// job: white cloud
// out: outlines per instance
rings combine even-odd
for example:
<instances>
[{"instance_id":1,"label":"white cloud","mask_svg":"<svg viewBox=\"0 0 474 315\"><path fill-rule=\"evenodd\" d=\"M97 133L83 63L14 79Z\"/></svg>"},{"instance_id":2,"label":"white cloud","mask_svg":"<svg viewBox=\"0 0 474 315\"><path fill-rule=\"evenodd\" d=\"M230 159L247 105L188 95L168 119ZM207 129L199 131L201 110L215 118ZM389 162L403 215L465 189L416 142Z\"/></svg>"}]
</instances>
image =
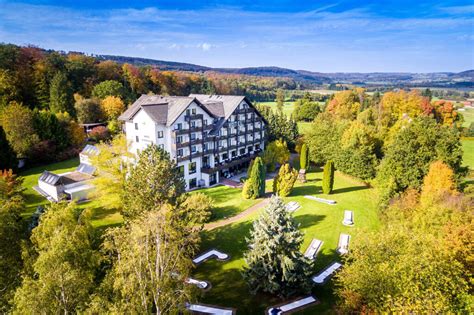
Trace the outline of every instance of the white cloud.
<instances>
[{"instance_id":1,"label":"white cloud","mask_svg":"<svg viewBox=\"0 0 474 315\"><path fill-rule=\"evenodd\" d=\"M208 43L201 43L203 44L199 44L196 46L204 51L209 51L211 49L212 45Z\"/></svg>"}]
</instances>

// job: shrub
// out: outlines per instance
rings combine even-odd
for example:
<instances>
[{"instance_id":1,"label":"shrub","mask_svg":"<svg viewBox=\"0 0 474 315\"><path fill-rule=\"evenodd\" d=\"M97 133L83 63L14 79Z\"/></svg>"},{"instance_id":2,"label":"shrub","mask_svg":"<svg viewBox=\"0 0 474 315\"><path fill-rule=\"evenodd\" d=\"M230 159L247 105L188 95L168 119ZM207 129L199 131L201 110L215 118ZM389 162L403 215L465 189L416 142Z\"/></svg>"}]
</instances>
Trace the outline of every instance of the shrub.
<instances>
[{"instance_id":1,"label":"shrub","mask_svg":"<svg viewBox=\"0 0 474 315\"><path fill-rule=\"evenodd\" d=\"M287 163L282 165L277 175L274 179L273 184L273 191L277 196L281 197L285 197L291 194L294 184L298 176L298 172L294 169Z\"/></svg>"},{"instance_id":2,"label":"shrub","mask_svg":"<svg viewBox=\"0 0 474 315\"><path fill-rule=\"evenodd\" d=\"M309 167L309 149L307 145L305 144L303 144L301 148L300 157L300 169L302 169L307 170Z\"/></svg>"},{"instance_id":3,"label":"shrub","mask_svg":"<svg viewBox=\"0 0 474 315\"><path fill-rule=\"evenodd\" d=\"M257 157L255 160L251 169L250 176L248 180L246 180L243 188L242 193L243 198L248 199L255 199L261 196L265 193L265 167L261 158Z\"/></svg>"},{"instance_id":4,"label":"shrub","mask_svg":"<svg viewBox=\"0 0 474 315\"><path fill-rule=\"evenodd\" d=\"M276 168L276 163L279 163L281 165L289 161L290 156L290 152L285 141L281 140L276 140L276 141L269 143L265 150L263 157L266 167L269 172L273 172Z\"/></svg>"},{"instance_id":5,"label":"shrub","mask_svg":"<svg viewBox=\"0 0 474 315\"><path fill-rule=\"evenodd\" d=\"M329 194L331 193L333 189L334 179L334 164L332 160L330 160L325 164L323 174L322 189L324 194Z\"/></svg>"},{"instance_id":6,"label":"shrub","mask_svg":"<svg viewBox=\"0 0 474 315\"><path fill-rule=\"evenodd\" d=\"M106 140L110 138L110 133L108 129L106 127L102 126L99 126L94 128L90 131L89 135L92 139L98 142Z\"/></svg>"},{"instance_id":7,"label":"shrub","mask_svg":"<svg viewBox=\"0 0 474 315\"><path fill-rule=\"evenodd\" d=\"M213 199L209 196L203 193L198 192L198 193L189 194L181 205L186 211L189 215L193 217L192 221L200 224L208 222L211 216L212 211L213 207Z\"/></svg>"}]
</instances>

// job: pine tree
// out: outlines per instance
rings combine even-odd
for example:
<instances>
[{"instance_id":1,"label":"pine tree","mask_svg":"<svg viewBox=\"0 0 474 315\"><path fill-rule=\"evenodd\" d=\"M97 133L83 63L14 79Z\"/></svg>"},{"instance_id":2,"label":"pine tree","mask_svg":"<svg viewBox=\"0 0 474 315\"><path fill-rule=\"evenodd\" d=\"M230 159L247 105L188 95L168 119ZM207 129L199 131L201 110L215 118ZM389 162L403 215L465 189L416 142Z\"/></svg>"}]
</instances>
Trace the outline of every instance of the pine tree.
<instances>
[{"instance_id":1,"label":"pine tree","mask_svg":"<svg viewBox=\"0 0 474 315\"><path fill-rule=\"evenodd\" d=\"M265 167L261 158L257 157L254 161L251 169L249 178L246 181L243 188L242 194L244 199L255 199L264 195L265 191Z\"/></svg>"},{"instance_id":2,"label":"pine tree","mask_svg":"<svg viewBox=\"0 0 474 315\"><path fill-rule=\"evenodd\" d=\"M333 189L334 179L334 164L332 160L328 160L324 167L323 175L322 188L324 194L329 194L331 193Z\"/></svg>"},{"instance_id":3,"label":"pine tree","mask_svg":"<svg viewBox=\"0 0 474 315\"><path fill-rule=\"evenodd\" d=\"M16 155L12 148L11 147L7 139L4 131L2 127L0 125L0 171L4 169L12 169L16 168L17 164Z\"/></svg>"},{"instance_id":4,"label":"pine tree","mask_svg":"<svg viewBox=\"0 0 474 315\"><path fill-rule=\"evenodd\" d=\"M273 184L273 191L277 196L284 197L290 195L293 188L295 182L298 176L298 172L290 166L287 162L286 164L282 165L277 175L274 179Z\"/></svg>"},{"instance_id":5,"label":"pine tree","mask_svg":"<svg viewBox=\"0 0 474 315\"><path fill-rule=\"evenodd\" d=\"M269 204L256 221L254 221L250 238L246 240L250 245L251 249L244 255L247 265L244 269L243 275L249 286L253 294L260 291L276 294L282 297L286 297L300 293L305 293L309 292L311 288L310 279L312 262L306 258L300 251L300 247L303 241L303 234L298 230L298 226L288 211L286 211L283 201L277 197L272 197Z\"/></svg>"},{"instance_id":6,"label":"pine tree","mask_svg":"<svg viewBox=\"0 0 474 315\"><path fill-rule=\"evenodd\" d=\"M50 108L53 113L66 112L70 114L74 114L74 103L72 93L69 82L66 75L62 72L57 72L53 78L50 85Z\"/></svg>"},{"instance_id":7,"label":"pine tree","mask_svg":"<svg viewBox=\"0 0 474 315\"><path fill-rule=\"evenodd\" d=\"M306 170L309 169L309 150L308 146L304 143L301 148L300 155L300 169Z\"/></svg>"},{"instance_id":8,"label":"pine tree","mask_svg":"<svg viewBox=\"0 0 474 315\"><path fill-rule=\"evenodd\" d=\"M276 93L276 102L278 111L281 113L283 112L284 100L285 102L285 97L284 93L282 89L278 89Z\"/></svg>"}]
</instances>

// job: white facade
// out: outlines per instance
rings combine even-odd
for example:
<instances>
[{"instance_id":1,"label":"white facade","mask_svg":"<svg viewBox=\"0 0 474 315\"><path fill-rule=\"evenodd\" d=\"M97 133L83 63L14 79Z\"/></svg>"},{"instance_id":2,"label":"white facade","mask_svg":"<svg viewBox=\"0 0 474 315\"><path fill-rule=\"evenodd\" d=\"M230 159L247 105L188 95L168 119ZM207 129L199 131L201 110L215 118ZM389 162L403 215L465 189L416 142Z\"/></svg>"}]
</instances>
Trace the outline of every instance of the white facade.
<instances>
[{"instance_id":1,"label":"white facade","mask_svg":"<svg viewBox=\"0 0 474 315\"><path fill-rule=\"evenodd\" d=\"M151 144L155 144L168 152L171 158L176 160L178 166L183 173L187 189L192 189L196 187L211 186L219 182L222 177L228 177L246 169L250 161L256 154L264 149L265 128L265 122L255 109L244 97L230 96L224 96L224 101L219 102L219 96L199 96L202 98L189 97L189 105L181 106L179 111L174 113L176 117L169 121L170 113L173 109L173 101L173 97L163 97L163 100L155 97L140 108L135 104L121 116L124 124L127 139L130 144L130 149L133 153L137 153ZM213 104L207 104L201 100L209 97ZM146 101L147 96L143 96L135 103ZM168 100L171 104L165 105L161 103ZM168 113L165 123L164 112ZM168 106L167 110L160 106ZM153 105L153 101L160 104ZM182 97L178 100L183 103Z\"/></svg>"}]
</instances>

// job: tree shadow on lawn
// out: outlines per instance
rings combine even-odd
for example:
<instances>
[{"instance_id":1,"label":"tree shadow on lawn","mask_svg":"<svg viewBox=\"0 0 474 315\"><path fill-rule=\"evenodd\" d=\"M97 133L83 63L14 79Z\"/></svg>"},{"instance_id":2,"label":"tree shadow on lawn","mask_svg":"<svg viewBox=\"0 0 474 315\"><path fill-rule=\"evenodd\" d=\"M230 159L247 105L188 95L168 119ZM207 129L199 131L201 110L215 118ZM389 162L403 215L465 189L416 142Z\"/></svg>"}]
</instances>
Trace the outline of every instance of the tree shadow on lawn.
<instances>
[{"instance_id":1,"label":"tree shadow on lawn","mask_svg":"<svg viewBox=\"0 0 474 315\"><path fill-rule=\"evenodd\" d=\"M365 186L351 186L353 187L348 187L340 188L333 190L331 194L339 194L356 191L369 189L371 187Z\"/></svg>"},{"instance_id":2,"label":"tree shadow on lawn","mask_svg":"<svg viewBox=\"0 0 474 315\"><path fill-rule=\"evenodd\" d=\"M303 196L308 195L312 195L317 194L321 192L321 188L319 186L315 185L307 185L307 184L303 186L295 186L292 191L292 192L289 197Z\"/></svg>"},{"instance_id":3,"label":"tree shadow on lawn","mask_svg":"<svg viewBox=\"0 0 474 315\"><path fill-rule=\"evenodd\" d=\"M295 216L295 220L300 224L298 229L303 229L308 228L313 226L324 219L327 216L323 215L309 214L305 214L300 216Z\"/></svg>"}]
</instances>

